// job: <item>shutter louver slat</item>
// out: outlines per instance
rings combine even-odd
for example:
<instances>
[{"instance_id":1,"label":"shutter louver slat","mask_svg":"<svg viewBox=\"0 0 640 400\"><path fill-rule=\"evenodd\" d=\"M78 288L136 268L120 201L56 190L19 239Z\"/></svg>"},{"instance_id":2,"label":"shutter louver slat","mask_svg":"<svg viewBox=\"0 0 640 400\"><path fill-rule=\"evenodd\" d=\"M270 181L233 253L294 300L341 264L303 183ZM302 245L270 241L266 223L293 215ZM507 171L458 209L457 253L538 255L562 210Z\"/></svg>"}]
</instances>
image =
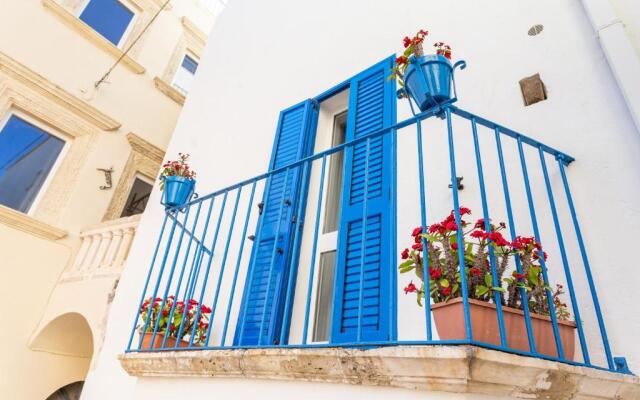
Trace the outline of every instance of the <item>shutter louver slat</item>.
<instances>
[{"instance_id":1,"label":"shutter louver slat","mask_svg":"<svg viewBox=\"0 0 640 400\"><path fill-rule=\"evenodd\" d=\"M291 225L300 183L299 168L274 175L267 180L263 200L265 208L261 217L262 223L257 225L261 232L256 232L255 237L260 239L258 243L254 244L240 314L238 321L234 343L238 345L272 345L279 334L284 294L284 284L289 272L289 262L292 232ZM269 170L272 170L286 166L302 158L305 154L305 139L309 126L309 115L313 111L309 100L281 112ZM284 206L282 217L279 222L280 209L286 200L291 202L291 206ZM283 252L276 252L274 266L271 265L275 246ZM278 238L274 237L279 230Z\"/></svg>"},{"instance_id":2,"label":"shutter louver slat","mask_svg":"<svg viewBox=\"0 0 640 400\"><path fill-rule=\"evenodd\" d=\"M341 216L338 237L337 267L331 339L333 343L355 342L358 338L364 341L389 341L391 329L390 312L391 295L387 285L391 276L390 255L390 200L387 196L391 186L391 143L388 135L369 140L368 151L366 142L359 143L345 153L345 174ZM347 141L362 137L392 124L394 114L392 108L395 104L394 82L388 79L392 63L390 58L352 78L351 83L350 101L347 128ZM366 218L362 215L366 209ZM359 323L361 331L358 336Z\"/></svg>"}]
</instances>

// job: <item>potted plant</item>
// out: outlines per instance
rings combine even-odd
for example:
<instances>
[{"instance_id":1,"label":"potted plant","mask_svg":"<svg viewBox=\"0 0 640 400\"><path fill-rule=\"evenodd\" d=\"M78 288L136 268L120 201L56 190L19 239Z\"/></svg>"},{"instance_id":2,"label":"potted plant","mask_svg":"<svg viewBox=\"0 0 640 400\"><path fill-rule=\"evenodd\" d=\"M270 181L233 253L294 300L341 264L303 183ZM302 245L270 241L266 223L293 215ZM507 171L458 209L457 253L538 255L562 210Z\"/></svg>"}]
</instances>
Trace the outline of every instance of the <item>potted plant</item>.
<instances>
[{"instance_id":1,"label":"potted plant","mask_svg":"<svg viewBox=\"0 0 640 400\"><path fill-rule=\"evenodd\" d=\"M464 309L462 301L461 280L458 251L464 251L465 271L473 339L480 342L501 345L495 305L495 292L500 293L506 338L509 348L530 351L522 305L527 303L536 347L539 353L551 356L557 356L547 292L551 293L564 352L567 359L573 359L575 323L569 321L570 316L567 306L560 298L564 292L561 284L553 288L546 285L543 279L541 257L546 261L547 254L533 237L516 237L512 242L506 241L501 232L507 226L502 222L496 225L478 219L473 225L461 219L461 226L456 225L453 210L443 221L430 225L425 233L420 226L412 231L413 245L402 252L401 256L404 261L398 266L401 273L414 272L423 283L418 288L411 280L404 293L416 293L418 305L422 306L422 302L425 297L425 285L423 279L425 253L428 258L429 296L433 302L432 309L437 330L441 340L465 339ZM511 259L518 257L521 269L507 274ZM494 283L491 269L490 248L493 252L497 279ZM461 218L471 215L471 209L460 207ZM458 229L462 230L463 243L458 243ZM426 253L422 243L427 245Z\"/></svg>"},{"instance_id":2,"label":"potted plant","mask_svg":"<svg viewBox=\"0 0 640 400\"><path fill-rule=\"evenodd\" d=\"M399 85L404 88L407 94L413 98L421 111L425 111L435 106L451 99L451 90L454 67L451 63L452 52L451 47L442 42L435 42L436 54L424 55L423 42L428 34L427 30L420 30L413 38L405 37L403 43L405 49L402 55L396 58L392 76L398 79Z\"/></svg>"},{"instance_id":3,"label":"potted plant","mask_svg":"<svg viewBox=\"0 0 640 400\"><path fill-rule=\"evenodd\" d=\"M139 311L141 323L137 328L142 337L141 349L148 349L161 348L167 331L169 331L165 347L172 348L179 342L178 347L188 347L193 332L193 346L203 346L206 342L206 335L209 328L209 316L212 310L204 305L200 305L197 300L191 299L186 302L180 301L175 302L175 296L168 296L164 302L162 298L158 297L153 300L149 298L144 301ZM154 341L154 332L157 322L157 330ZM174 313L171 315L172 307Z\"/></svg>"},{"instance_id":4,"label":"potted plant","mask_svg":"<svg viewBox=\"0 0 640 400\"><path fill-rule=\"evenodd\" d=\"M190 167L188 163L189 154L178 153L179 158L175 161L167 161L163 166L160 178L160 187L163 192L162 203L168 207L173 207L180 206L188 202L194 193L195 185L195 179L196 174Z\"/></svg>"}]
</instances>

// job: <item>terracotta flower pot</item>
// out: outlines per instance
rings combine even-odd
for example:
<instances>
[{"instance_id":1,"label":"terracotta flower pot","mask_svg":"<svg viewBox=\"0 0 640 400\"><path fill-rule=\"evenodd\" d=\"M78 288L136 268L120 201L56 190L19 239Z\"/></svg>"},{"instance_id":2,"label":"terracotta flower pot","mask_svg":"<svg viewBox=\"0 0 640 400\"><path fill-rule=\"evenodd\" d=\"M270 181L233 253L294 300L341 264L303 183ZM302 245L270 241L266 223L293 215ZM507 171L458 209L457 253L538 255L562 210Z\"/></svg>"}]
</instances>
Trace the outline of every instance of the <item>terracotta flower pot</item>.
<instances>
[{"instance_id":1,"label":"terracotta flower pot","mask_svg":"<svg viewBox=\"0 0 640 400\"><path fill-rule=\"evenodd\" d=\"M143 335L141 349L153 349L162 348L164 337L164 332L159 332L157 333L152 347L151 344L153 336L153 332L148 332ZM166 341L165 348L174 348L176 345L176 338L168 337ZM189 347L189 342L184 340L180 340L178 347Z\"/></svg>"},{"instance_id":2,"label":"terracotta flower pot","mask_svg":"<svg viewBox=\"0 0 640 400\"><path fill-rule=\"evenodd\" d=\"M442 303L432 304L432 309L438 334L441 340L465 339L464 309L461 297ZM495 304L469 299L469 308L473 339L477 341L496 345L500 345L500 337ZM506 338L508 347L524 351L530 351L524 316L521 310L502 306ZM546 316L530 313L531 324L537 353L557 357L557 353L551 319ZM573 361L574 353L574 332L576 327L575 323L567 321L557 321L565 358Z\"/></svg>"}]
</instances>

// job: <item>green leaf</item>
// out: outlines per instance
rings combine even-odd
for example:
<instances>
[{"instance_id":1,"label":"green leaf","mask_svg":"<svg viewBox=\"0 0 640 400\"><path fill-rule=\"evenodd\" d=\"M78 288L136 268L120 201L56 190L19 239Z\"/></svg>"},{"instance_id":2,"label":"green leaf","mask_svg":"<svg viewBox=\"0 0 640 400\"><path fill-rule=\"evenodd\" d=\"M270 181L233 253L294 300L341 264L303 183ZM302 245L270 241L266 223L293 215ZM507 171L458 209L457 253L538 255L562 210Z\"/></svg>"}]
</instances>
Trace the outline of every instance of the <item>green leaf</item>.
<instances>
[{"instance_id":1,"label":"green leaf","mask_svg":"<svg viewBox=\"0 0 640 400\"><path fill-rule=\"evenodd\" d=\"M495 291L501 292L503 293L507 292L505 291L507 290L501 287L492 287L491 289Z\"/></svg>"},{"instance_id":2,"label":"green leaf","mask_svg":"<svg viewBox=\"0 0 640 400\"><path fill-rule=\"evenodd\" d=\"M477 297L481 296L485 294L489 291L489 288L481 285L478 285L476 288L476 295Z\"/></svg>"},{"instance_id":3,"label":"green leaf","mask_svg":"<svg viewBox=\"0 0 640 400\"><path fill-rule=\"evenodd\" d=\"M444 288L449 287L449 285L450 285L448 280L443 278L439 282L440 286Z\"/></svg>"},{"instance_id":4,"label":"green leaf","mask_svg":"<svg viewBox=\"0 0 640 400\"><path fill-rule=\"evenodd\" d=\"M414 260L410 258L400 264L399 267L400 268L401 268L412 265L414 264Z\"/></svg>"},{"instance_id":5,"label":"green leaf","mask_svg":"<svg viewBox=\"0 0 640 400\"><path fill-rule=\"evenodd\" d=\"M484 279L484 281L487 287L491 287L492 285L492 278L490 274L485 274Z\"/></svg>"}]
</instances>

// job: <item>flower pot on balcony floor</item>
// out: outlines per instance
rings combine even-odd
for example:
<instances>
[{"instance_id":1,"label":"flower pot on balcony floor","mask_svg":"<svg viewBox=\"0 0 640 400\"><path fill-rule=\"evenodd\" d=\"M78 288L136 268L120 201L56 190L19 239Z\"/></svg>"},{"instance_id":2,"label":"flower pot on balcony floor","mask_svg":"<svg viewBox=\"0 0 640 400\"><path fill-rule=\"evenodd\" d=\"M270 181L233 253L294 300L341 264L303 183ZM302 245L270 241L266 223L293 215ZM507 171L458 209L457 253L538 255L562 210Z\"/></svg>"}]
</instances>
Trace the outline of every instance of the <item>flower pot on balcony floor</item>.
<instances>
[{"instance_id":1,"label":"flower pot on balcony floor","mask_svg":"<svg viewBox=\"0 0 640 400\"><path fill-rule=\"evenodd\" d=\"M148 332L143 335L141 349L143 350L163 348L164 332L157 332L155 339L152 347L151 345L153 337L153 332ZM175 348L176 344L176 338L168 337L165 344L164 348L170 349ZM184 340L180 340L178 347L189 347L189 342Z\"/></svg>"},{"instance_id":2,"label":"flower pot on balcony floor","mask_svg":"<svg viewBox=\"0 0 640 400\"><path fill-rule=\"evenodd\" d=\"M456 298L446 302L431 304L437 331L441 340L465 339L464 308L462 298ZM500 337L495 304L469 299L469 308L473 340L500 346ZM509 348L524 351L530 351L526 328L524 315L521 310L503 306L502 309L507 343ZM557 357L557 352L551 319L547 316L531 313L530 317L536 349L538 353L550 356ZM558 324L564 355L567 360L573 360L574 354L576 325L572 322L559 320Z\"/></svg>"}]
</instances>

